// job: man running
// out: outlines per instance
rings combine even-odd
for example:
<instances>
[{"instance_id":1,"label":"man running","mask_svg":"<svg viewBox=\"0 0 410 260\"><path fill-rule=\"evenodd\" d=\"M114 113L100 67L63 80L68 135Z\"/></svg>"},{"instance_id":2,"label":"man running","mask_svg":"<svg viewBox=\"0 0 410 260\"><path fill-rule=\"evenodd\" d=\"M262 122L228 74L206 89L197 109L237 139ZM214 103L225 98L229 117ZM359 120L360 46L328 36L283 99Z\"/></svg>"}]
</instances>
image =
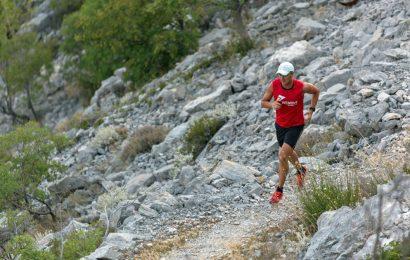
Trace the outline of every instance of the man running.
<instances>
[{"instance_id":1,"label":"man running","mask_svg":"<svg viewBox=\"0 0 410 260\"><path fill-rule=\"evenodd\" d=\"M307 168L300 163L297 155L294 149L299 138L303 130L305 124L309 123L319 98L319 90L315 85L298 80L293 77L294 73L294 66L288 62L282 62L279 67L276 74L279 75L268 86L261 101L261 106L268 109L272 108L276 110L276 115L275 124L277 139L280 147L278 155L279 159L279 181L276 190L272 195L269 203L278 203L281 199L283 195L283 188L289 168L288 160L294 165L297 171L296 176L297 184L299 188L303 187L304 178L307 172ZM303 105L304 93L312 94L311 102L306 117L304 116ZM273 97L274 102L270 103Z\"/></svg>"}]
</instances>

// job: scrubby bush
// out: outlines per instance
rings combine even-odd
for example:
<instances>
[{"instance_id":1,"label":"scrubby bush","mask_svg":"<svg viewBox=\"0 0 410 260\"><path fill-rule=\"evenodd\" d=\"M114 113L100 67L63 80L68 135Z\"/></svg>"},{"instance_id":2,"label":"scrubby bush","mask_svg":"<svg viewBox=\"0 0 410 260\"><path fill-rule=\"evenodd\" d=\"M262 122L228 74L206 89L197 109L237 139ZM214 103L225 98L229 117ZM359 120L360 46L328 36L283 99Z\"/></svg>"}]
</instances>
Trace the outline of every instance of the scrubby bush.
<instances>
[{"instance_id":1,"label":"scrubby bush","mask_svg":"<svg viewBox=\"0 0 410 260\"><path fill-rule=\"evenodd\" d=\"M1 192L0 201L0 210L9 209L24 209L34 215L40 215L51 214L52 218L56 218L47 199L47 194L42 190L38 188L39 184L45 180L52 181L58 172L61 172L66 168L61 164L50 157L57 150L61 150L69 144L69 140L65 136L52 134L48 129L44 128L33 122L30 122L25 125L18 127L13 131L0 137L0 188ZM34 208L33 205L39 203L46 208L41 211Z\"/></svg>"},{"instance_id":2,"label":"scrubby bush","mask_svg":"<svg viewBox=\"0 0 410 260\"><path fill-rule=\"evenodd\" d=\"M167 71L181 58L197 48L198 30L194 20L190 1L182 0L157 0L153 1L133 0L118 1L114 0L87 0L79 11L72 14L64 20L62 30L65 40L62 47L65 52L79 56L77 67L78 71L73 74L83 87L95 90L101 81L109 76L119 67L126 65L128 69L128 76L137 84L143 83Z\"/></svg>"},{"instance_id":3,"label":"scrubby bush","mask_svg":"<svg viewBox=\"0 0 410 260\"><path fill-rule=\"evenodd\" d=\"M212 117L208 115L205 115L194 122L187 132L184 137L184 145L183 152L192 154L194 160L200 154L203 149L212 138L219 129L224 125L225 121L224 119L217 117Z\"/></svg>"},{"instance_id":4,"label":"scrubby bush","mask_svg":"<svg viewBox=\"0 0 410 260\"><path fill-rule=\"evenodd\" d=\"M136 130L125 142L125 144L121 152L120 157L123 161L132 160L137 154L147 152L151 149L153 145L161 143L164 139L169 131L169 129L165 127L161 126L153 126L147 125L149 126L144 126Z\"/></svg>"},{"instance_id":5,"label":"scrubby bush","mask_svg":"<svg viewBox=\"0 0 410 260\"><path fill-rule=\"evenodd\" d=\"M304 211L304 223L313 234L317 228L317 220L322 213L326 211L335 210L343 206L355 206L355 204L361 200L360 186L357 180L354 176L350 176L338 180L332 177L325 175L325 173L319 173L312 176L309 183L309 185L298 195Z\"/></svg>"},{"instance_id":6,"label":"scrubby bush","mask_svg":"<svg viewBox=\"0 0 410 260\"><path fill-rule=\"evenodd\" d=\"M4 78L7 89L5 94L7 102L6 103L6 113L10 115L15 119L20 119L27 120L26 116L16 114L13 107L14 100L17 94L25 92L27 103L27 107L32 113L34 118L39 122L40 118L34 106L34 101L40 92L41 86L35 84L34 78L40 74L41 69L49 66L51 63L53 52L52 46L41 41L35 33L25 33L23 34L15 35L11 38L3 41L3 43L0 49L0 61L1 59L0 73Z\"/></svg>"},{"instance_id":7,"label":"scrubby bush","mask_svg":"<svg viewBox=\"0 0 410 260\"><path fill-rule=\"evenodd\" d=\"M100 227L95 228L95 229L87 231L80 230L72 233L68 236L64 242L63 247L62 259L69 260L76 260L82 257L86 256L95 251L102 242L104 233L104 229ZM55 256L60 256L61 250L61 241L57 240L53 240L53 246L51 250Z\"/></svg>"},{"instance_id":8,"label":"scrubby bush","mask_svg":"<svg viewBox=\"0 0 410 260\"><path fill-rule=\"evenodd\" d=\"M57 259L53 254L47 251L38 250L36 246L35 239L29 235L25 234L26 235L18 235L14 237L9 241L5 244L4 251L0 253L0 257L3 259L11 260L13 259L28 260L52 260Z\"/></svg>"},{"instance_id":9,"label":"scrubby bush","mask_svg":"<svg viewBox=\"0 0 410 260\"><path fill-rule=\"evenodd\" d=\"M25 211L13 210L7 210L5 214L6 218L6 221L7 229L15 235L19 235L25 233L31 227L32 227L34 222L32 217L29 212Z\"/></svg>"},{"instance_id":10,"label":"scrubby bush","mask_svg":"<svg viewBox=\"0 0 410 260\"><path fill-rule=\"evenodd\" d=\"M99 129L95 137L92 139L91 144L92 147L97 148L105 146L107 146L120 139L120 135L118 134L116 130L113 126L103 128Z\"/></svg>"}]
</instances>

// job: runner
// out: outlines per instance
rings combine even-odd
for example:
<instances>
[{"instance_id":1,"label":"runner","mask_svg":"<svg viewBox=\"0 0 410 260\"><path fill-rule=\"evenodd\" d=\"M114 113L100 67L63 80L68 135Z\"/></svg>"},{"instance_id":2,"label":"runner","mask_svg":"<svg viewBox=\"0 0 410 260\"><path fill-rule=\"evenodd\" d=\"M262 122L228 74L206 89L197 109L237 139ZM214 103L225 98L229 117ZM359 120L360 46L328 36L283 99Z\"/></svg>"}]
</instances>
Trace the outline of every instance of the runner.
<instances>
[{"instance_id":1,"label":"runner","mask_svg":"<svg viewBox=\"0 0 410 260\"><path fill-rule=\"evenodd\" d=\"M296 178L297 184L299 188L303 187L304 178L307 172L307 168L299 162L298 156L294 149L299 138L303 130L305 124L309 123L319 98L319 89L312 84L301 81L294 78L294 66L288 62L282 62L279 67L276 74L278 75L268 86L261 101L262 108L275 109L276 113L275 125L277 138L279 145L279 181L276 190L272 195L269 202L273 204L279 202L283 195L283 188L289 168L288 160L294 165L297 171ZM304 93L312 94L311 104L305 117L304 115L303 106ZM270 102L273 98L274 102Z\"/></svg>"}]
</instances>

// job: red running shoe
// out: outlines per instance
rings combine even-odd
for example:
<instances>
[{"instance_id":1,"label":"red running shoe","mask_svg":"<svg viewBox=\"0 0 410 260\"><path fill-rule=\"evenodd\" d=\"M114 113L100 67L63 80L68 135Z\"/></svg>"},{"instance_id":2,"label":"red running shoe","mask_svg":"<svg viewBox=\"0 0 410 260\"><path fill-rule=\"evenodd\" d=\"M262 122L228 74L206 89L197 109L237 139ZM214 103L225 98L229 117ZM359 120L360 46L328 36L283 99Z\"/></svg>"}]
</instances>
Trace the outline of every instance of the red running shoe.
<instances>
[{"instance_id":1,"label":"red running shoe","mask_svg":"<svg viewBox=\"0 0 410 260\"><path fill-rule=\"evenodd\" d=\"M282 198L283 194L283 192L277 191L275 191L272 195L269 202L272 204L278 203Z\"/></svg>"},{"instance_id":2,"label":"red running shoe","mask_svg":"<svg viewBox=\"0 0 410 260\"><path fill-rule=\"evenodd\" d=\"M304 183L304 179L307 173L307 167L305 165L301 165L302 169L297 171L296 176L296 181L299 188L299 189L303 188Z\"/></svg>"}]
</instances>

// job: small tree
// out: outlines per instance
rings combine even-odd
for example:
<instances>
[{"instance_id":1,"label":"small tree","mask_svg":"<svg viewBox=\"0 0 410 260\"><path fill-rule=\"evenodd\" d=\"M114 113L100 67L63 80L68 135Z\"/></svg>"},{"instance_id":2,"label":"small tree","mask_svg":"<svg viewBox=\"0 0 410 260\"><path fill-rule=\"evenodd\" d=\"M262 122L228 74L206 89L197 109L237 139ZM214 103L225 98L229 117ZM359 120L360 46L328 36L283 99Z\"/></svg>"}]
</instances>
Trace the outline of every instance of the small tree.
<instances>
[{"instance_id":1,"label":"small tree","mask_svg":"<svg viewBox=\"0 0 410 260\"><path fill-rule=\"evenodd\" d=\"M35 76L39 74L44 65L50 65L52 58L52 46L39 40L36 33L31 33L17 34L19 27L30 17L32 1L28 0L14 1L16 0L2 0L0 3L0 89L4 94L4 103L0 105L1 112L12 115L14 122L26 123L29 119L29 116L17 114L14 110L13 106L15 95L21 92L25 92L27 99L27 107L32 113L35 120L40 121L39 116L34 107L33 102L33 91L35 86L34 81Z\"/></svg>"},{"instance_id":2,"label":"small tree","mask_svg":"<svg viewBox=\"0 0 410 260\"><path fill-rule=\"evenodd\" d=\"M23 235L18 235L14 237L6 244L3 252L0 252L1 259L12 260L16 259L27 260L50 260L57 259L49 252L37 249L35 239L27 234Z\"/></svg>"},{"instance_id":3,"label":"small tree","mask_svg":"<svg viewBox=\"0 0 410 260\"><path fill-rule=\"evenodd\" d=\"M50 201L46 193L37 186L45 180L54 180L56 173L64 170L64 166L50 157L56 150L60 150L69 143L68 139L62 135L54 135L49 130L39 127L37 123L29 122L26 125L19 127L14 131L0 137L0 188L1 192L0 201L0 210L9 209L21 209L26 210L35 216L44 215L51 215L54 221L56 219ZM41 210L34 208L35 204L44 205Z\"/></svg>"},{"instance_id":4,"label":"small tree","mask_svg":"<svg viewBox=\"0 0 410 260\"><path fill-rule=\"evenodd\" d=\"M84 2L80 10L69 15L63 20L62 33L65 38L62 48L65 52L79 56L77 67L72 76L86 89L96 90L102 80L111 75L116 68L124 65L128 67L127 74L136 84L141 84L169 70L177 61L197 48L198 29L193 18L191 4L186 0L155 0L151 1L141 0L90 0Z\"/></svg>"},{"instance_id":5,"label":"small tree","mask_svg":"<svg viewBox=\"0 0 410 260\"><path fill-rule=\"evenodd\" d=\"M0 50L0 75L4 75L4 80L3 85L5 85L6 91L6 106L2 111L12 116L14 120L27 121L27 116L16 114L13 108L13 104L16 94L24 91L27 99L27 107L32 113L35 120L39 122L40 118L33 105L33 90L39 90L40 88L35 89L34 76L39 75L42 67L51 63L52 57L52 49L48 45L37 39L37 35L34 33L28 33L20 35L16 35L10 39L5 40L1 49Z\"/></svg>"}]
</instances>

